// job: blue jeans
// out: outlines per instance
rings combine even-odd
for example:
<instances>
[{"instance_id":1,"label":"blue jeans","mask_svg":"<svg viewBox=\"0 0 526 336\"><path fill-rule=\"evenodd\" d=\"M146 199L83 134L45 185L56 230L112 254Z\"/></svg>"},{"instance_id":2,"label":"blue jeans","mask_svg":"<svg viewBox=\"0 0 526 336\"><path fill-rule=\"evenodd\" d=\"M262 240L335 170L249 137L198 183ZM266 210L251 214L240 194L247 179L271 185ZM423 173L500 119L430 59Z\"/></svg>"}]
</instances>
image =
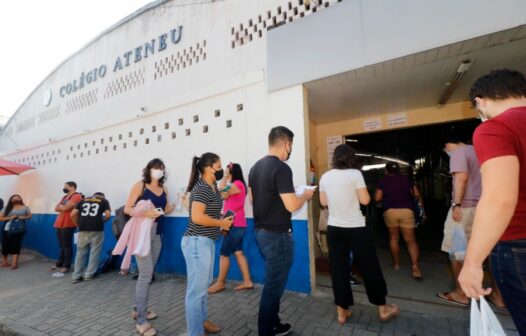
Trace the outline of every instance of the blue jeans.
<instances>
[{"instance_id":1,"label":"blue jeans","mask_svg":"<svg viewBox=\"0 0 526 336\"><path fill-rule=\"evenodd\" d=\"M100 260L100 256L104 240L104 232L87 231L83 231L79 233L77 244L77 250L74 267L74 272L72 276L73 280L80 279L81 277L90 278L94 276L98 268ZM89 258L86 270L86 260L88 257L89 252Z\"/></svg>"},{"instance_id":2,"label":"blue jeans","mask_svg":"<svg viewBox=\"0 0 526 336\"><path fill-rule=\"evenodd\" d=\"M189 336L201 336L205 334L203 324L208 318L208 294L207 290L213 279L213 273L215 250L215 244L213 240L209 238L201 236L184 236L181 243L182 251L185 259L187 270L187 286L185 300L185 309L188 332Z\"/></svg>"},{"instance_id":3,"label":"blue jeans","mask_svg":"<svg viewBox=\"0 0 526 336\"><path fill-rule=\"evenodd\" d=\"M518 240L514 241L501 241L496 245L491 253L491 265L494 278L501 292L507 307L520 335L526 335L526 244L526 240Z\"/></svg>"},{"instance_id":4,"label":"blue jeans","mask_svg":"<svg viewBox=\"0 0 526 336\"><path fill-rule=\"evenodd\" d=\"M276 233L260 229L255 232L256 240L260 251L264 259L266 276L263 290L260 302L258 320L258 332L260 336L274 336L275 332L274 329L280 322L279 314L280 306L280 300L283 294L287 280L289 272L293 262L294 250L294 243L291 233Z\"/></svg>"}]
</instances>

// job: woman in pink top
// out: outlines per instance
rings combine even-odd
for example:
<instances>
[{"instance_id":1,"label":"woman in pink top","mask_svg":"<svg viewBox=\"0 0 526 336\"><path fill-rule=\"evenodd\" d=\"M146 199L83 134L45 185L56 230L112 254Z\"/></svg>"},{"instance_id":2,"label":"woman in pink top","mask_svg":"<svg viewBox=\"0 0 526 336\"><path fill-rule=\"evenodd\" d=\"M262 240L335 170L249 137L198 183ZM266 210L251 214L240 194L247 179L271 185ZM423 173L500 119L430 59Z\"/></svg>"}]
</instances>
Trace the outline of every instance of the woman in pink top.
<instances>
[{"instance_id":1,"label":"woman in pink top","mask_svg":"<svg viewBox=\"0 0 526 336\"><path fill-rule=\"evenodd\" d=\"M244 207L246 195L246 184L244 179L242 170L239 164L230 163L226 171L227 178L222 181L219 187L222 192L223 199L225 199L223 213L232 210L235 214L233 225L224 238L222 244L220 254L220 270L217 282L208 289L208 293L216 293L224 290L226 278L230 264L230 255L234 252L243 278L243 283L234 288L236 290L253 289L254 287L250 275L247 260L242 251L243 245L243 237L247 227Z\"/></svg>"}]
</instances>

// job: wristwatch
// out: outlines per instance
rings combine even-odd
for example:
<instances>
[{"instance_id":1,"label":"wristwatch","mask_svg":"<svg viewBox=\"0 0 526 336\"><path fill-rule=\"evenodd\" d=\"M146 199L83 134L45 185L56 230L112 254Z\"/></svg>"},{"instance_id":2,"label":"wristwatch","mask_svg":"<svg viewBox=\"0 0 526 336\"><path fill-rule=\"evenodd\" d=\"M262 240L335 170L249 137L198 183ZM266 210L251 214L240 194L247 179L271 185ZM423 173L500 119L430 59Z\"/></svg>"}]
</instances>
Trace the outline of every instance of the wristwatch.
<instances>
[{"instance_id":1,"label":"wristwatch","mask_svg":"<svg viewBox=\"0 0 526 336\"><path fill-rule=\"evenodd\" d=\"M452 208L457 207L461 207L461 204L459 203L452 202L451 205Z\"/></svg>"}]
</instances>

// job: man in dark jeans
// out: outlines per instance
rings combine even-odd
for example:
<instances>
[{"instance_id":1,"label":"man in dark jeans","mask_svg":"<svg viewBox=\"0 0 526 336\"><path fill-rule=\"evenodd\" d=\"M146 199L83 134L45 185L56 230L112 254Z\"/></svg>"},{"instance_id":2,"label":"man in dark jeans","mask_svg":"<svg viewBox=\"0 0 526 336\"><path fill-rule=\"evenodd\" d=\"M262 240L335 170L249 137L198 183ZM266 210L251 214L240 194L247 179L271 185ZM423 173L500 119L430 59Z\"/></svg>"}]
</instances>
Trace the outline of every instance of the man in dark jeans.
<instances>
[{"instance_id":1,"label":"man in dark jeans","mask_svg":"<svg viewBox=\"0 0 526 336\"><path fill-rule=\"evenodd\" d=\"M287 323L282 324L279 317L280 300L285 288L289 272L293 262L294 248L294 242L292 238L292 230L291 213L301 208L305 202L311 199L314 191L306 190L300 197L296 196L290 167L284 161L288 160L292 151L293 133L287 127L279 126L273 128L269 134L269 154L258 161L252 168L249 175L249 195L253 204L255 225L255 235L258 246L265 262L266 277L260 303L258 319L258 331L260 336L287 335L291 330L291 325Z\"/></svg>"},{"instance_id":2,"label":"man in dark jeans","mask_svg":"<svg viewBox=\"0 0 526 336\"><path fill-rule=\"evenodd\" d=\"M75 206L82 200L81 194L76 192L77 186L75 182L70 181L64 184L63 192L66 194L55 207L55 211L58 211L58 216L55 222L54 227L56 230L58 242L59 242L60 254L59 258L56 263L56 268L62 273L66 273L70 270L72 257L73 235L77 225L71 220L70 215Z\"/></svg>"}]
</instances>

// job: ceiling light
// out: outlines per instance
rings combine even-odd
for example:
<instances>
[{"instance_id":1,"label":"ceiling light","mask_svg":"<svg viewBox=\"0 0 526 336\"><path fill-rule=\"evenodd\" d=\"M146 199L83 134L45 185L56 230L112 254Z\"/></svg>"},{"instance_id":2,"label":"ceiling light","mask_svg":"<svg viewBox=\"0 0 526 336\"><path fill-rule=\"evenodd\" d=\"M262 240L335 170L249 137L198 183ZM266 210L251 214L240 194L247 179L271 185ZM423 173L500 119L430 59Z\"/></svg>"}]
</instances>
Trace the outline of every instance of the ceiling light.
<instances>
[{"instance_id":1,"label":"ceiling light","mask_svg":"<svg viewBox=\"0 0 526 336\"><path fill-rule=\"evenodd\" d=\"M454 91L467 71L468 71L471 65L472 64L470 60L466 60L461 62L457 70L451 78L445 85L439 98L438 105L445 105L452 95Z\"/></svg>"}]
</instances>

